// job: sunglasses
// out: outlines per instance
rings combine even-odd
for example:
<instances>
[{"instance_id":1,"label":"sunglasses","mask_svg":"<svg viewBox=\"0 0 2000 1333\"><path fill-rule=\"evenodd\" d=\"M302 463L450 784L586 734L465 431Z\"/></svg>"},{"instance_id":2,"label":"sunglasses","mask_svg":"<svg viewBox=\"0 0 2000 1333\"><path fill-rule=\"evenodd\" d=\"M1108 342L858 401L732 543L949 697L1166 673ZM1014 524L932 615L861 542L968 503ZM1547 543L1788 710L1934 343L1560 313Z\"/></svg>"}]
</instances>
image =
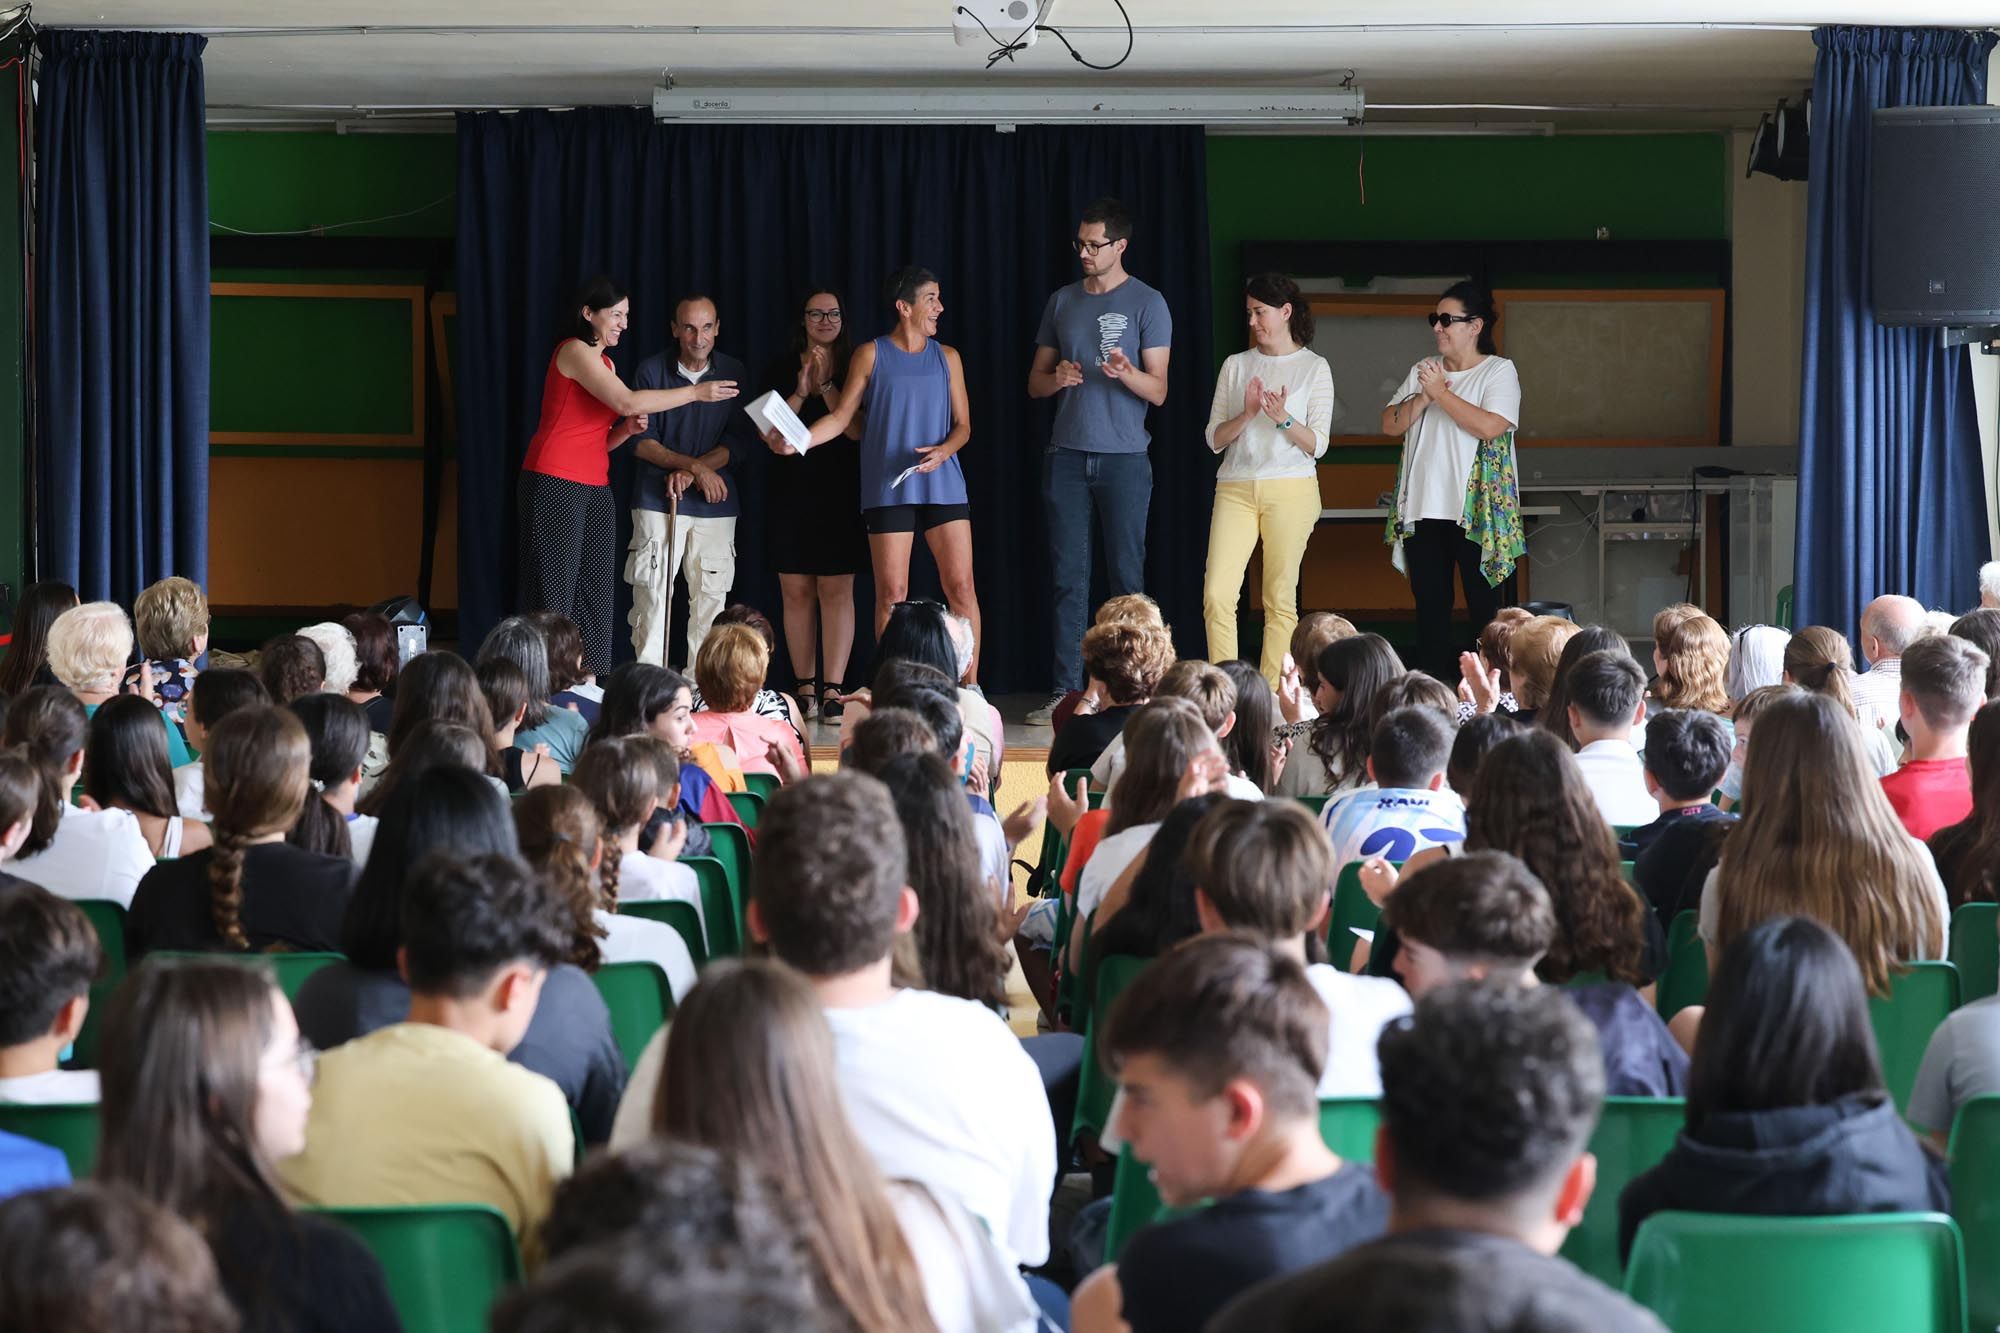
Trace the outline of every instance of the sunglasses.
<instances>
[{"instance_id":1,"label":"sunglasses","mask_svg":"<svg viewBox=\"0 0 2000 1333\"><path fill-rule=\"evenodd\" d=\"M1434 312L1426 316L1427 321L1432 328L1448 327L1454 324L1463 323L1468 324L1476 321L1479 317L1468 315L1458 315L1442 314Z\"/></svg>"}]
</instances>

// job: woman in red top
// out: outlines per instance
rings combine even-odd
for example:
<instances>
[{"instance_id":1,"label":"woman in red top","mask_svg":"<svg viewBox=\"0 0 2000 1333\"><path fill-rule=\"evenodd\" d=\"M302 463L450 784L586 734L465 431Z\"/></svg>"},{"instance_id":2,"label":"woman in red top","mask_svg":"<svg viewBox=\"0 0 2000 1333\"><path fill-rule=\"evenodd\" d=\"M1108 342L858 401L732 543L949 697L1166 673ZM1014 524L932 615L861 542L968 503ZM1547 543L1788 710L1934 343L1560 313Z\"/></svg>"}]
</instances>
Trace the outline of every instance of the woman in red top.
<instances>
[{"instance_id":1,"label":"woman in red top","mask_svg":"<svg viewBox=\"0 0 2000 1333\"><path fill-rule=\"evenodd\" d=\"M600 275L586 282L578 296L576 330L556 348L546 373L539 426L527 449L517 495L521 553L519 568L521 609L553 611L568 617L581 632L587 665L600 676L610 668L612 602L616 570L615 511L608 475L609 453L646 428L648 413L669 411L694 401L712 402L737 396L734 381L706 380L692 387L635 392L619 378L606 351L617 344L630 318L627 294L613 279Z\"/></svg>"}]
</instances>

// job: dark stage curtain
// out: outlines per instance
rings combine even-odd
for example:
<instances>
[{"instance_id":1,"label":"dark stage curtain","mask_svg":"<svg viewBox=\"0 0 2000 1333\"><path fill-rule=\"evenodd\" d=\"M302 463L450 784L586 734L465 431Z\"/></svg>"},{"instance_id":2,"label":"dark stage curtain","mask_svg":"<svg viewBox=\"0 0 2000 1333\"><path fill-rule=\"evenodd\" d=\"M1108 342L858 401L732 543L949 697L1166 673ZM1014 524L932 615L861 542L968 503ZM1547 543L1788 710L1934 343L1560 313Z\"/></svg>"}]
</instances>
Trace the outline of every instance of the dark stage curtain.
<instances>
[{"instance_id":1,"label":"dark stage curtain","mask_svg":"<svg viewBox=\"0 0 2000 1333\"><path fill-rule=\"evenodd\" d=\"M1869 190L1872 110L1889 107L1983 103L1986 61L1995 39L1991 33L1828 26L1818 29L1811 132L1796 590L1799 624L1824 624L1853 636L1865 602L1883 593L1908 593L1930 606L1961 608L1973 600L1975 575L1988 541L1975 407L1966 348L1944 348L1937 329L1884 327L1875 323L1871 303Z\"/></svg>"},{"instance_id":2,"label":"dark stage curtain","mask_svg":"<svg viewBox=\"0 0 2000 1333\"><path fill-rule=\"evenodd\" d=\"M472 113L459 117L460 636L471 645L513 604L516 548L513 490L520 460L537 421L544 374L579 280L599 270L620 278L632 293L632 325L613 357L621 376L667 344L673 301L691 290L712 294L720 307L720 347L759 373L784 347L806 283L830 282L841 295L855 343L893 326L881 284L902 263L919 263L939 274L945 310L938 336L963 354L974 429L962 458L971 497L977 580L987 632L982 680L997 691L1045 687L1051 626L1040 473L1051 408L1024 391L1039 317L1049 292L1078 275L1070 243L1083 204L1112 193L1132 207L1137 228L1126 267L1163 292L1176 321L1168 404L1151 415L1155 472L1148 582L1191 653L1201 651L1201 567L1215 465L1200 440L1213 386L1204 143L1200 127L937 127L658 127L643 110L587 109L572 112ZM762 455L741 468L736 595L780 620L777 581L766 560ZM856 680L866 671L872 597L866 572L857 581ZM912 596L935 594L935 573L922 553L913 565ZM628 460L614 462L623 550ZM619 656L629 658L622 613L629 591L620 583Z\"/></svg>"},{"instance_id":3,"label":"dark stage curtain","mask_svg":"<svg viewBox=\"0 0 2000 1333\"><path fill-rule=\"evenodd\" d=\"M206 39L193 35L51 30L41 33L35 130L37 176L34 293L38 408L35 456L39 572L74 583L84 599L111 598L127 604L148 583L173 573L206 583L209 403L209 263L202 54Z\"/></svg>"}]
</instances>

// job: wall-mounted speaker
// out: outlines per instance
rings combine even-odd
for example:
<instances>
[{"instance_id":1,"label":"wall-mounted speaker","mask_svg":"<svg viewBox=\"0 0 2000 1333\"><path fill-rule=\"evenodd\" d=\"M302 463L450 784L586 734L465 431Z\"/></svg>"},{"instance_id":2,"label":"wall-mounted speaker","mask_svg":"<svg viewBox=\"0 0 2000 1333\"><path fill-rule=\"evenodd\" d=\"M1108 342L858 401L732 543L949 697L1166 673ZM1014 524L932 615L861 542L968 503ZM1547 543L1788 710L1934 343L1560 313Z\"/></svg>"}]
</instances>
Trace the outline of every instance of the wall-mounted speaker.
<instances>
[{"instance_id":1,"label":"wall-mounted speaker","mask_svg":"<svg viewBox=\"0 0 2000 1333\"><path fill-rule=\"evenodd\" d=\"M1883 324L1949 326L2000 324L2000 106L1877 109L1873 114L1870 193L1871 223L1871 297L1876 321Z\"/></svg>"},{"instance_id":2,"label":"wall-mounted speaker","mask_svg":"<svg viewBox=\"0 0 2000 1333\"><path fill-rule=\"evenodd\" d=\"M1761 172L1789 182L1807 179L1810 159L1809 144L1809 111L1810 99L1809 94L1795 107L1787 101L1780 101L1774 111L1763 116L1753 136L1745 176Z\"/></svg>"}]
</instances>

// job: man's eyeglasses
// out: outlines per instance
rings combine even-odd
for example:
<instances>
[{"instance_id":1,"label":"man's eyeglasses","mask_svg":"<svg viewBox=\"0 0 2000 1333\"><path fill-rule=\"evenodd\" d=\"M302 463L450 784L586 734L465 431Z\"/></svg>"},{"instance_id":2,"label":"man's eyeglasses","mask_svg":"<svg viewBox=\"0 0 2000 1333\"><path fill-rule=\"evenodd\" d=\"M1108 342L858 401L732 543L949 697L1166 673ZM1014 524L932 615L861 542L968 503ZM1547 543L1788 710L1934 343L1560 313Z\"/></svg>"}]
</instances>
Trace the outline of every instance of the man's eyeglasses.
<instances>
[{"instance_id":1,"label":"man's eyeglasses","mask_svg":"<svg viewBox=\"0 0 2000 1333\"><path fill-rule=\"evenodd\" d=\"M842 313L840 309L835 308L830 310L808 309L804 311L805 318L816 323L831 323L841 319Z\"/></svg>"},{"instance_id":2,"label":"man's eyeglasses","mask_svg":"<svg viewBox=\"0 0 2000 1333\"><path fill-rule=\"evenodd\" d=\"M1072 242L1073 247L1079 255L1097 256L1101 251L1118 243L1114 240L1091 241L1079 239Z\"/></svg>"},{"instance_id":3,"label":"man's eyeglasses","mask_svg":"<svg viewBox=\"0 0 2000 1333\"><path fill-rule=\"evenodd\" d=\"M1454 324L1475 322L1479 317L1468 315L1452 315L1433 312L1426 317L1431 328L1448 327Z\"/></svg>"}]
</instances>

